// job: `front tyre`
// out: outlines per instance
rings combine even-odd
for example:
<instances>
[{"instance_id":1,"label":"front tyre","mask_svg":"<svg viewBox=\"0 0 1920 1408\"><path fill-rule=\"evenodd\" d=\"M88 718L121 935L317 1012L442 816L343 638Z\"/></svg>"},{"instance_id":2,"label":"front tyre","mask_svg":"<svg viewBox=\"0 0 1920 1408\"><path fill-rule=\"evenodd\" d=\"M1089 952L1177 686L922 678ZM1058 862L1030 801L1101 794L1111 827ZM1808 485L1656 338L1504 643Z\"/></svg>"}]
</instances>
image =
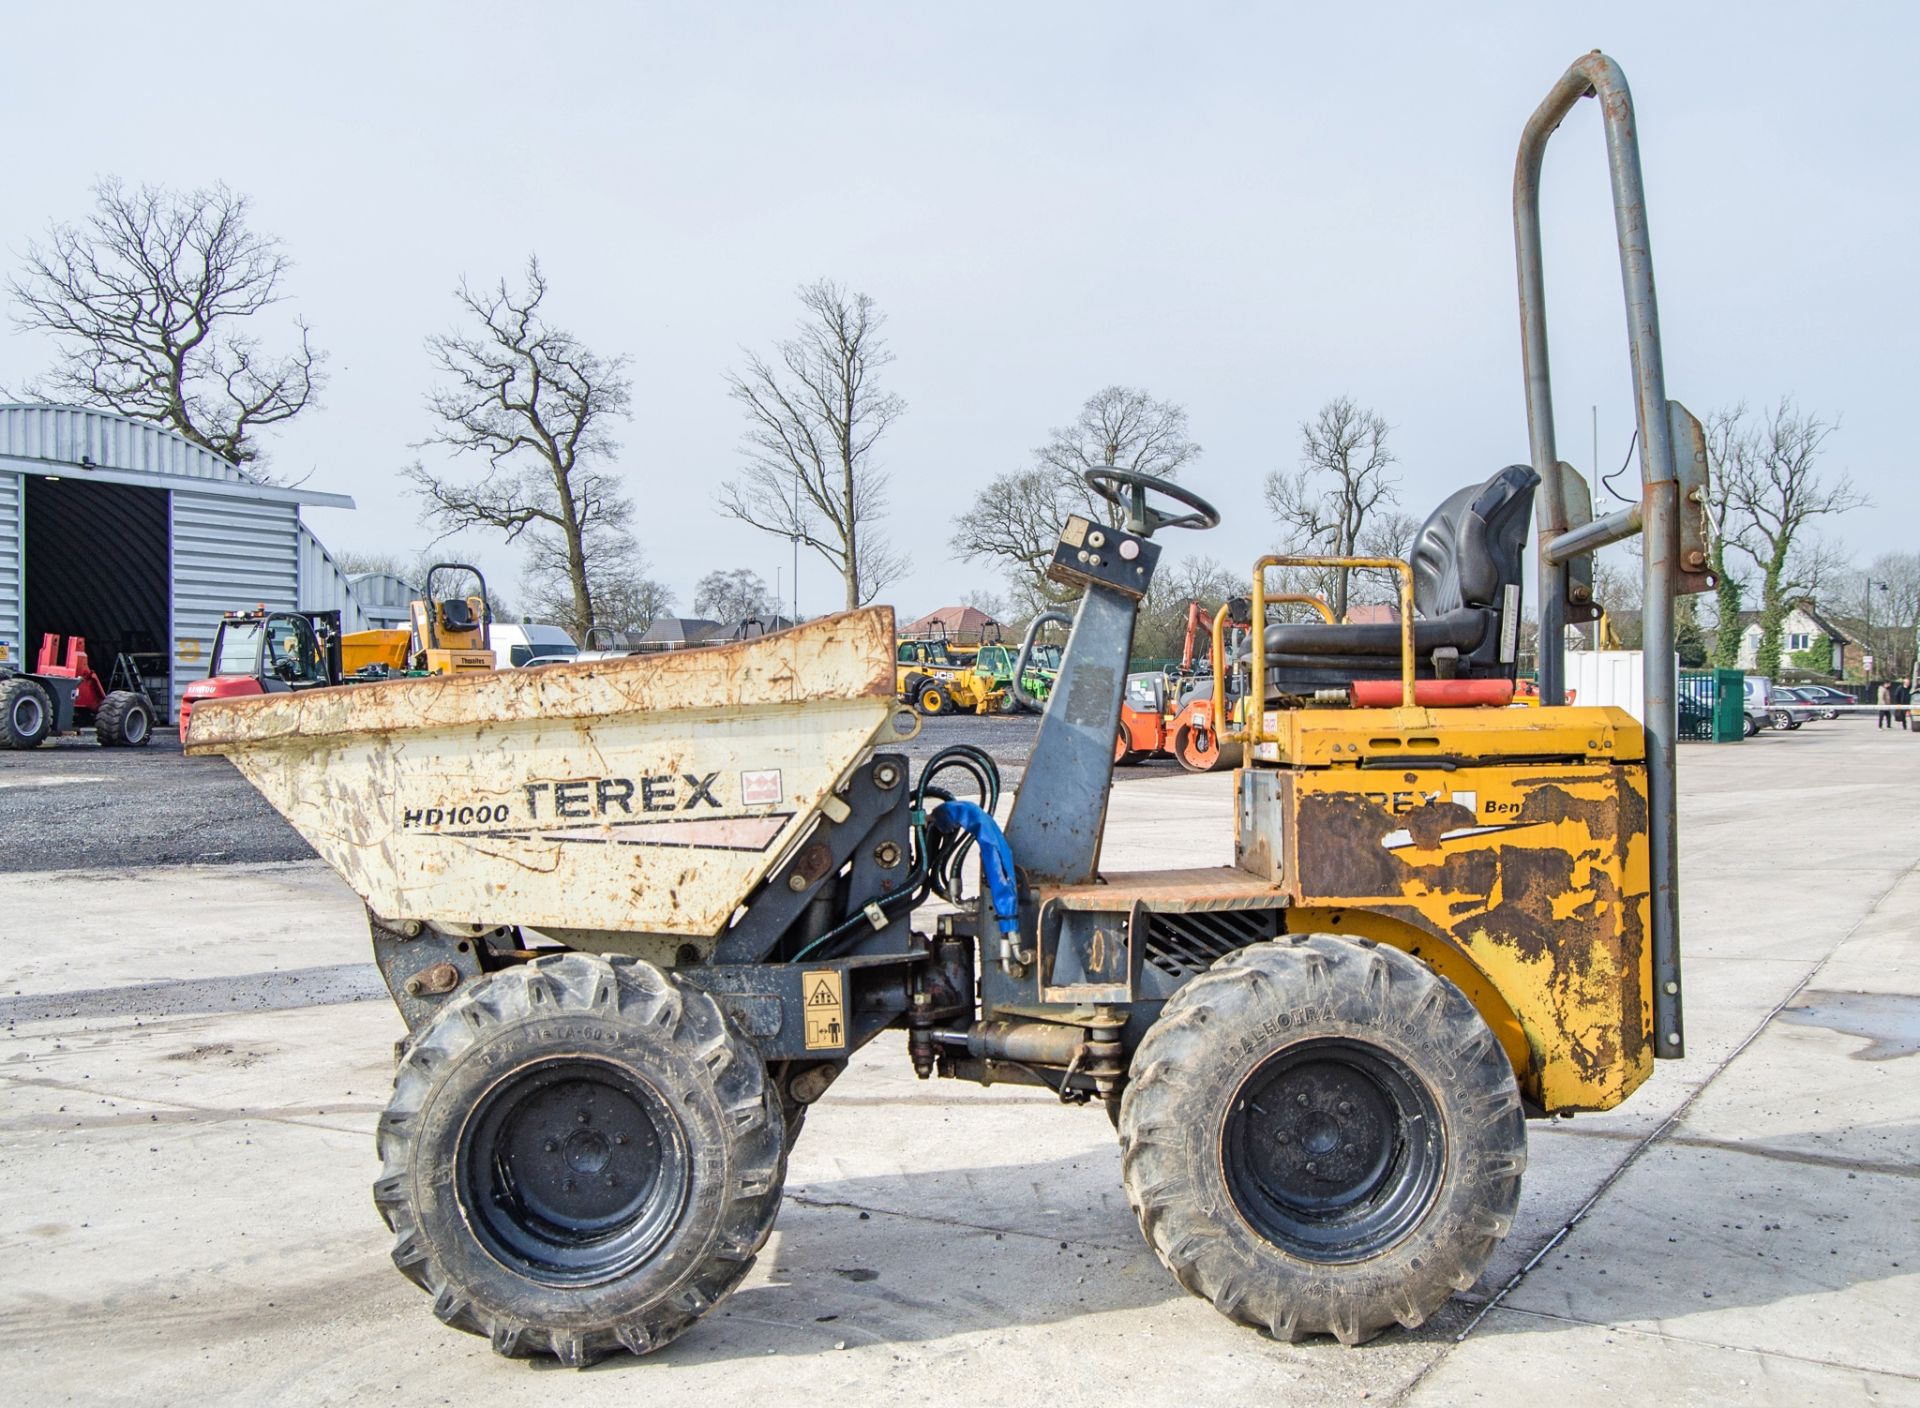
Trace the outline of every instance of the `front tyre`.
<instances>
[{"instance_id":1,"label":"front tyre","mask_svg":"<svg viewBox=\"0 0 1920 1408\"><path fill-rule=\"evenodd\" d=\"M104 747L142 747L150 741L152 728L152 707L144 695L130 691L116 691L106 695L95 715L94 723L97 743Z\"/></svg>"},{"instance_id":2,"label":"front tyre","mask_svg":"<svg viewBox=\"0 0 1920 1408\"><path fill-rule=\"evenodd\" d=\"M1258 944L1233 954L1174 994L1134 1055L1119 1117L1126 1188L1147 1241L1184 1286L1230 1317L1289 1341L1320 1332L1357 1344L1390 1325L1419 1326L1456 1291L1470 1287L1510 1228L1525 1162L1524 1120L1514 1075L1503 1049L1465 995L1398 949L1317 935Z\"/></svg>"},{"instance_id":3,"label":"front tyre","mask_svg":"<svg viewBox=\"0 0 1920 1408\"><path fill-rule=\"evenodd\" d=\"M785 1143L781 1101L757 1050L732 1028L712 998L642 961L569 953L495 973L465 990L413 1039L396 1073L394 1094L376 1135L384 1169L374 1187L375 1202L396 1237L392 1255L399 1269L432 1296L435 1315L455 1328L488 1338L506 1356L550 1355L578 1367L621 1348L643 1355L670 1342L738 1286L771 1231L785 1177Z\"/></svg>"}]
</instances>

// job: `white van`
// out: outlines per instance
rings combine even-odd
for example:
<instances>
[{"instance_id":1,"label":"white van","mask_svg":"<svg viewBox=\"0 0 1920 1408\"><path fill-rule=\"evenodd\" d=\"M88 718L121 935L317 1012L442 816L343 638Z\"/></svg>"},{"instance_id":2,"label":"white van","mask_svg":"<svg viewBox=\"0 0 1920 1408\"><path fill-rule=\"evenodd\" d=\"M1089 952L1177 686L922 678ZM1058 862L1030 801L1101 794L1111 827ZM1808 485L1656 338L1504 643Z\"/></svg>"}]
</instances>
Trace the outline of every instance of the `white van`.
<instances>
[{"instance_id":1,"label":"white van","mask_svg":"<svg viewBox=\"0 0 1920 1408\"><path fill-rule=\"evenodd\" d=\"M1743 682L1745 723L1745 735L1751 737L1760 730L1774 726L1772 703L1772 681L1767 677L1748 675Z\"/></svg>"},{"instance_id":2,"label":"white van","mask_svg":"<svg viewBox=\"0 0 1920 1408\"><path fill-rule=\"evenodd\" d=\"M553 663L574 659L579 648L567 631L555 625L528 622L524 623L494 623L489 631L497 665L501 668Z\"/></svg>"}]
</instances>

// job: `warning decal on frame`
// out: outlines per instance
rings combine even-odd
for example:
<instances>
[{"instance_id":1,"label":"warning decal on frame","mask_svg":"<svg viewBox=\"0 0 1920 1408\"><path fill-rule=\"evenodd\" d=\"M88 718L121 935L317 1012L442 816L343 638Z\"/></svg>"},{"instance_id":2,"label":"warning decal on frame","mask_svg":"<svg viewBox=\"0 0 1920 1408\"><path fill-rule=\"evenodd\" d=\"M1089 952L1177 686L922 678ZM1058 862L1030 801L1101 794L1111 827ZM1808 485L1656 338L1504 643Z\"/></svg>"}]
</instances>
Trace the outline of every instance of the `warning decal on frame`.
<instances>
[{"instance_id":1,"label":"warning decal on frame","mask_svg":"<svg viewBox=\"0 0 1920 1408\"><path fill-rule=\"evenodd\" d=\"M804 972L801 976L804 1014L804 1045L806 1049L838 1049L846 1045L846 1031L841 971L829 969Z\"/></svg>"}]
</instances>

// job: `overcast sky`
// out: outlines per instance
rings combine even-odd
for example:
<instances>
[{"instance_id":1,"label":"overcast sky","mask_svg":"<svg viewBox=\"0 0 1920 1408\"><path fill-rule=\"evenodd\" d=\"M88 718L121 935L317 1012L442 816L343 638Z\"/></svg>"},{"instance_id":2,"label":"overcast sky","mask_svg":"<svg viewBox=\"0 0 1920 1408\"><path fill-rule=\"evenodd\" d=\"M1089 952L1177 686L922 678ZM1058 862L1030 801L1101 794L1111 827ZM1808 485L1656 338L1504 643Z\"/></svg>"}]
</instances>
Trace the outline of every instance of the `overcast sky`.
<instances>
[{"instance_id":1,"label":"overcast sky","mask_svg":"<svg viewBox=\"0 0 1920 1408\"><path fill-rule=\"evenodd\" d=\"M949 556L949 523L988 476L1016 466L1097 387L1120 382L1184 404L1205 453L1186 478L1225 512L1223 528L1167 545L1239 564L1272 544L1261 481L1297 461L1298 423L1331 395L1350 394L1391 422L1408 512L1527 454L1508 201L1522 122L1569 62L1597 45L1621 61L1638 103L1670 394L1696 410L1788 394L1842 423L1829 453L1875 500L1834 530L1858 555L1915 546L1910 411L1916 363L1916 111L1908 69L1920 12L1903 5L583 5L249 5L10 7L0 109L8 157L0 242L10 264L50 220L83 217L97 176L184 186L227 180L297 261L286 289L331 358L323 403L267 443L276 466L358 499L358 511L306 511L329 547L410 554L429 539L395 474L427 430L425 335L452 325L456 280L492 281L537 251L551 280L550 312L599 351L632 357L636 405L619 460L653 570L690 609L694 581L715 566L785 574L788 546L718 516L713 487L736 467L740 419L722 374L791 329L795 287L825 274L872 295L883 309L907 413L880 446L893 485L889 533L916 565L886 596L912 615L994 582L991 569ZM1601 466L1618 467L1632 431L1624 328L1598 115L1579 106L1548 153L1547 258L1562 455L1590 470L1590 407L1597 407ZM47 358L37 335L0 335L0 383L15 384ZM838 606L830 568L802 558L801 610ZM515 594L519 554L478 536L462 541Z\"/></svg>"}]
</instances>

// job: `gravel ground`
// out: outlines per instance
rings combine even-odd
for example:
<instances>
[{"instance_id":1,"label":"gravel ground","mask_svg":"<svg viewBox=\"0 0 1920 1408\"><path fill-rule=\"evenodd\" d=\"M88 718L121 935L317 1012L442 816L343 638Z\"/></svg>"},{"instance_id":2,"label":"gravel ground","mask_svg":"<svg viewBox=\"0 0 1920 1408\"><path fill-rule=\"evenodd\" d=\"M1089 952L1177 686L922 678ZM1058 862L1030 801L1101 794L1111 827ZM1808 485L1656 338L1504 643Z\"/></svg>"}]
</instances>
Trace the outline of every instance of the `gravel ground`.
<instances>
[{"instance_id":1,"label":"gravel ground","mask_svg":"<svg viewBox=\"0 0 1920 1408\"><path fill-rule=\"evenodd\" d=\"M221 757L185 758L172 728L157 728L150 746L140 749L99 749L90 733L56 739L32 752L0 752L0 872L143 867L174 864L251 863L308 859L313 851ZM1018 783L1037 725L1037 718L955 716L923 720L922 733L904 748L916 768L943 747L962 742L985 748L1000 767L1005 790ZM1127 782L1178 772L1177 764L1164 760L1118 773Z\"/></svg>"}]
</instances>

